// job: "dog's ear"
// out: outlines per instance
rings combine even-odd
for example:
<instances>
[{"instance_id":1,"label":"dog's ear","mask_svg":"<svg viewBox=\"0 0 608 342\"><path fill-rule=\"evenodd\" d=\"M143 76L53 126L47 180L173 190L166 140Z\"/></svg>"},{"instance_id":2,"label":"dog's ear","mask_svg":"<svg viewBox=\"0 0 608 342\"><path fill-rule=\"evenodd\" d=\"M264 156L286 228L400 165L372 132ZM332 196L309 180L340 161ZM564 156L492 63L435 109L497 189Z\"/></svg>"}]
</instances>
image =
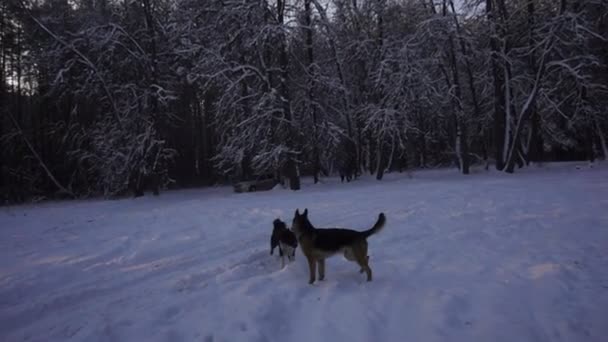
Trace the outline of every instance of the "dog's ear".
<instances>
[{"instance_id":1,"label":"dog's ear","mask_svg":"<svg viewBox=\"0 0 608 342\"><path fill-rule=\"evenodd\" d=\"M300 216L299 209L296 209L295 213L295 217L299 217Z\"/></svg>"},{"instance_id":2,"label":"dog's ear","mask_svg":"<svg viewBox=\"0 0 608 342\"><path fill-rule=\"evenodd\" d=\"M303 216L307 218L308 210L307 208L306 208L303 213Z\"/></svg>"}]
</instances>

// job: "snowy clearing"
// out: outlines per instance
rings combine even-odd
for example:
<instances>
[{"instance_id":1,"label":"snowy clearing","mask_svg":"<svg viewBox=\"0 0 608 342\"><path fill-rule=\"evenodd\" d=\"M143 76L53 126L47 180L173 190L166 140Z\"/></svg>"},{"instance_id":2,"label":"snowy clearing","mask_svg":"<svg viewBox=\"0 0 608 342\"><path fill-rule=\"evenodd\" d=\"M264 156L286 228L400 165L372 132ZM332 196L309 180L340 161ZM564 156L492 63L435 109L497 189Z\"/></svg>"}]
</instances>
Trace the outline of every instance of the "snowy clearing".
<instances>
[{"instance_id":1,"label":"snowy clearing","mask_svg":"<svg viewBox=\"0 0 608 342\"><path fill-rule=\"evenodd\" d=\"M514 175L481 171L467 177L450 170L415 172L412 177L390 173L382 183L366 177L349 185L330 178L321 185L304 184L303 191L274 190L267 192L236 194L228 187L170 192L138 199L65 202L0 208L0 341L373 341L606 341L608 329L608 166L565 163L524 170ZM269 256L272 220L279 216L290 225L294 209L308 207L310 220L318 227L340 226L367 230L382 210L387 216L387 227L379 234L369 238L370 261L375 281L368 283L355 265L338 256L328 259L325 281L307 285L308 268L299 248L294 262L281 271L279 258Z\"/></svg>"}]
</instances>

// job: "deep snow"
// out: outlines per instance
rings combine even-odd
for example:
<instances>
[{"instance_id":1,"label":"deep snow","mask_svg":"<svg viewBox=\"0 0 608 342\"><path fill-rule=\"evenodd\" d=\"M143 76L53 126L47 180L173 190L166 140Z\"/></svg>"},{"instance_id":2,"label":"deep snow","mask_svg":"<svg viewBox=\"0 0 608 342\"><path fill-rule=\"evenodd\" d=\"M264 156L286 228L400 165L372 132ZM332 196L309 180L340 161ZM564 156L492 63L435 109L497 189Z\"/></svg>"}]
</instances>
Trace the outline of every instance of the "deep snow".
<instances>
[{"instance_id":1,"label":"deep snow","mask_svg":"<svg viewBox=\"0 0 608 342\"><path fill-rule=\"evenodd\" d=\"M414 172L413 176L390 174L380 183L368 177L346 185L333 178L318 186L306 182L302 191L277 190L237 195L228 187L170 192L138 199L61 202L0 208L0 341L374 341L607 341L608 335L608 166L568 163L529 168L513 175L482 171L464 177L451 170ZM356 265L336 256L328 261L325 281L308 286L307 265L298 248L295 262L280 270L280 259L269 255L272 220L278 216L290 224L295 208L306 208L315 226L341 226L368 229L382 210L387 214L387 226L381 233L370 238L370 261L375 280L368 284Z\"/></svg>"}]
</instances>

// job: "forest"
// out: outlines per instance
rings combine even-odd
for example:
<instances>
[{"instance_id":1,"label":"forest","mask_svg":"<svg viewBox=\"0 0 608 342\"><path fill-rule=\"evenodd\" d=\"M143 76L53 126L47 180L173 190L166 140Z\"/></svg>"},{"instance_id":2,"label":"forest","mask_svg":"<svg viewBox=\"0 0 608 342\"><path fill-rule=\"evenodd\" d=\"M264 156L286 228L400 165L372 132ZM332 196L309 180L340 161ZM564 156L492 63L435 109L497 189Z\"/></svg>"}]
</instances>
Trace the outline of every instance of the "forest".
<instances>
[{"instance_id":1,"label":"forest","mask_svg":"<svg viewBox=\"0 0 608 342\"><path fill-rule=\"evenodd\" d=\"M230 183L262 177L276 177L292 190L299 190L301 177L312 177L316 183L323 177L340 175L349 180L370 173L381 181L385 173L422 168L452 167L467 175L474 164L510 174L535 162L604 159L608 154L608 2L604 0L70 0L2 0L0 7L0 203L14 203L44 199L137 196L166 189Z\"/></svg>"}]
</instances>

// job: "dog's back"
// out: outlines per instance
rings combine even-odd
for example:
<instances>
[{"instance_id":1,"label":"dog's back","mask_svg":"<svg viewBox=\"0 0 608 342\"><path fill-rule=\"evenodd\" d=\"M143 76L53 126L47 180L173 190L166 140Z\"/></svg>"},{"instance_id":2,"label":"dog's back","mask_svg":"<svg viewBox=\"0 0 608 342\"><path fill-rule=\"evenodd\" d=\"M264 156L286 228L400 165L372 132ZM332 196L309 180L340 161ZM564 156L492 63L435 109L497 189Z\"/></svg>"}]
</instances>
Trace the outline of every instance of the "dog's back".
<instances>
[{"instance_id":1,"label":"dog's back","mask_svg":"<svg viewBox=\"0 0 608 342\"><path fill-rule=\"evenodd\" d=\"M280 242L291 247L296 248L298 244L297 239L294 233L290 230L286 228L280 231L280 239L279 237Z\"/></svg>"},{"instance_id":2,"label":"dog's back","mask_svg":"<svg viewBox=\"0 0 608 342\"><path fill-rule=\"evenodd\" d=\"M367 230L363 231L341 228L320 228L318 229L313 226L305 215L299 216L297 221L294 225L295 228L299 230L302 236L312 240L314 248L327 251L336 251L345 246L353 244L360 240L365 240L370 236L380 231L385 225L386 219L384 214L380 213L376 222L373 227Z\"/></svg>"}]
</instances>

